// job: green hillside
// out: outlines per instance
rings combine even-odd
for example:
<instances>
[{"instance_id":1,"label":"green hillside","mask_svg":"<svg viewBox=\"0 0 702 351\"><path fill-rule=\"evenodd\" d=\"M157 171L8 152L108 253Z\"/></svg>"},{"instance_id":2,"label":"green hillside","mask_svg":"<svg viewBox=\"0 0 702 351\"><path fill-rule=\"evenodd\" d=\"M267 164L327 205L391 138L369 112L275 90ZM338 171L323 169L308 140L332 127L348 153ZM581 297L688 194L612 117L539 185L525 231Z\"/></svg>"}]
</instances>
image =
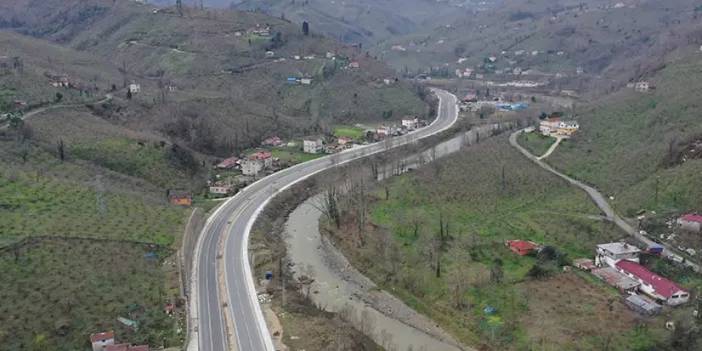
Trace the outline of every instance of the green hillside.
<instances>
[{"instance_id":1,"label":"green hillside","mask_svg":"<svg viewBox=\"0 0 702 351\"><path fill-rule=\"evenodd\" d=\"M625 81L639 76L661 64L663 56L673 48L687 44L699 35L702 25L696 1L685 0L668 3L652 0L619 2L624 6L616 6L617 2L605 0L580 1L574 0L509 0L483 12L442 25L428 27L409 36L393 38L373 51L398 70L407 70L413 74L448 65L448 73L453 75L455 68L473 67L478 73L493 74L496 70L511 74L514 68L534 71L533 76L554 75L569 76L577 87L583 77L576 77L579 66L586 76L603 74L607 80L594 88L605 89L615 80ZM487 58L493 56L497 58L492 67L482 70ZM396 45L403 47L405 51L393 50Z\"/></svg>"},{"instance_id":2,"label":"green hillside","mask_svg":"<svg viewBox=\"0 0 702 351\"><path fill-rule=\"evenodd\" d=\"M429 111L411 87L403 83L384 84L383 79L396 77L394 72L356 49L345 47L316 34L304 35L299 25L261 14L218 10L184 9L182 17L176 8L161 9L155 13L151 7L130 2L92 1L55 1L38 5L27 0L0 5L0 27L50 40L65 46L103 58L120 72L110 77L103 89L114 85L120 89L130 82L140 83L142 91L122 106L119 116L123 125L133 129L147 129L164 133L171 139L181 141L203 153L225 156L245 149L274 134L284 137L306 134L337 122L360 121L380 121L392 111L392 118L397 119L407 114L424 115ZM311 85L289 85L287 77L314 79ZM359 69L347 68L351 60L359 63ZM58 6L72 11L51 11ZM114 97L125 100L123 90ZM335 59L327 58L327 53L334 55ZM23 21L16 21L21 12ZM113 118L114 112L106 111Z\"/></svg>"},{"instance_id":3,"label":"green hillside","mask_svg":"<svg viewBox=\"0 0 702 351\"><path fill-rule=\"evenodd\" d=\"M420 0L388 0L384 1L362 0L341 1L337 2L316 0L306 1L268 0L249 0L236 4L235 8L247 10L261 11L277 17L282 16L297 23L309 22L313 30L348 43L360 43L365 46L369 46L396 36L407 35L420 30L425 26L435 26L438 19L449 22L462 16L467 16L478 2L473 0L446 0L442 1ZM208 1L216 6L218 1Z\"/></svg>"},{"instance_id":4,"label":"green hillside","mask_svg":"<svg viewBox=\"0 0 702 351\"><path fill-rule=\"evenodd\" d=\"M599 102L593 107L578 112L582 130L574 142L564 143L548 161L577 178L593 184L615 197L614 205L630 217L641 209L678 212L701 210L702 194L699 175L702 170L702 159L692 151L702 136L702 121L699 115L700 96L702 88L699 78L702 73L702 64L696 48L673 54L668 64L653 76L647 78L657 88L647 93L638 93L630 89L625 89ZM656 202L656 183L658 183L658 201Z\"/></svg>"}]
</instances>

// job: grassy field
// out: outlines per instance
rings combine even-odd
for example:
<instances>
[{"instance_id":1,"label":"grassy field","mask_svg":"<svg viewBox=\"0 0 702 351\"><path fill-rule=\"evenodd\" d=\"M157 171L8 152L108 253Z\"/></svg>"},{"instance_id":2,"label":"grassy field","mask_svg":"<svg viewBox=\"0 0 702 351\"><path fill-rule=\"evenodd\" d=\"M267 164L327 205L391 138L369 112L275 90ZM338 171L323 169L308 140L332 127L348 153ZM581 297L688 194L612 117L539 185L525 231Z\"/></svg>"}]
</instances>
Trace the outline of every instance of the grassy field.
<instances>
[{"instance_id":1,"label":"grassy field","mask_svg":"<svg viewBox=\"0 0 702 351\"><path fill-rule=\"evenodd\" d=\"M151 242L166 246L172 245L176 240L184 223L184 210L166 205L158 205L129 196L108 192L97 183L92 187L86 187L42 177L18 173L0 175L0 202L2 206L0 220L0 233L5 237L20 237L38 235L82 237Z\"/></svg>"},{"instance_id":2,"label":"grassy field","mask_svg":"<svg viewBox=\"0 0 702 351\"><path fill-rule=\"evenodd\" d=\"M543 155L555 141L555 138L547 137L544 136L539 133L534 132L532 133L523 133L519 134L518 138L518 142L534 155L539 156Z\"/></svg>"},{"instance_id":3,"label":"grassy field","mask_svg":"<svg viewBox=\"0 0 702 351\"><path fill-rule=\"evenodd\" d=\"M44 142L42 128L37 128L35 139L24 140L13 131L0 132L0 264L0 297L3 301L0 322L0 350L81 350L86 348L89 334L101 330L116 329L120 341L158 345L177 346L183 341L177 330L182 329L183 316L167 317L162 308L178 294L178 277L175 271L173 249L179 243L187 211L167 204L164 191L146 180L122 174L93 163L70 156L63 162L59 161L52 138ZM127 330L115 321L120 316L138 320L142 327L136 331ZM143 255L153 251L159 256L154 261ZM139 304L140 308L129 313L131 304ZM66 138L69 144L76 139ZM24 243L15 250L12 246Z\"/></svg>"},{"instance_id":4,"label":"grassy field","mask_svg":"<svg viewBox=\"0 0 702 351\"><path fill-rule=\"evenodd\" d=\"M577 178L593 184L615 198L613 205L627 216L632 216L641 209L654 210L661 213L702 210L702 189L699 185L699 175L702 170L702 159L689 159L684 162L676 161L682 150L689 145L690 141L702 135L702 129L697 112L698 98L702 90L702 85L696 77L702 72L702 66L696 54L671 59L671 63L651 78L658 88L650 93L641 94L626 89L599 102L594 107L585 109L580 114L581 131L572 141L560 146L549 159L549 163ZM656 201L656 183L658 183L658 201Z\"/></svg>"},{"instance_id":5,"label":"grassy field","mask_svg":"<svg viewBox=\"0 0 702 351\"><path fill-rule=\"evenodd\" d=\"M595 244L619 239L623 236L614 226L595 219L599 212L583 193L537 167L509 146L505 136L494 138L420 169L414 173L393 178L371 191L369 209L371 223L365 230L365 244L358 247L357 210L349 206L340 231L326 225L352 262L384 288L391 291L411 306L430 317L466 344L488 350L513 350L532 349L555 350L633 350L648 350L665 337L660 319L642 320L622 304L616 292L586 275L560 272L558 265L545 259L513 254L502 244L505 239L526 239L554 247L561 254L557 261L563 264L574 258L593 256ZM548 278L534 279L532 275L536 266L552 272ZM443 245L438 236L440 222L445 228ZM488 306L496 309L494 315L483 311Z\"/></svg>"},{"instance_id":6,"label":"grassy field","mask_svg":"<svg viewBox=\"0 0 702 351\"><path fill-rule=\"evenodd\" d=\"M183 178L187 178L187 171L176 165L169 158L171 154L170 148L165 145L120 138L113 138L91 142L79 143L67 146L69 155L80 159L87 160L116 172L147 180L156 185L163 188L177 188Z\"/></svg>"},{"instance_id":7,"label":"grassy field","mask_svg":"<svg viewBox=\"0 0 702 351\"><path fill-rule=\"evenodd\" d=\"M273 157L278 158L284 163L295 164L304 162L312 160L324 156L324 154L310 154L302 152L297 146L293 148L275 148L271 150Z\"/></svg>"},{"instance_id":8,"label":"grassy field","mask_svg":"<svg viewBox=\"0 0 702 351\"><path fill-rule=\"evenodd\" d=\"M336 126L333 132L334 136L339 137L346 137L358 140L364 137L364 129L350 126Z\"/></svg>"},{"instance_id":9,"label":"grassy field","mask_svg":"<svg viewBox=\"0 0 702 351\"><path fill-rule=\"evenodd\" d=\"M2 350L63 350L68 351L89 349L89 334L106 330L115 330L118 341L155 345L174 346L182 343L183 335L175 330L183 330L184 326L176 324L183 320L167 317L162 308L178 294L177 284L170 289L162 283L169 274L161 267L172 252L142 244L106 241L50 239L36 239L29 242L16 250L0 250L0 298L3 302L0 308L0 341ZM133 332L116 321L119 316L135 320L140 323L139 329ZM157 259L149 259L144 256L152 252L157 254Z\"/></svg>"}]
</instances>

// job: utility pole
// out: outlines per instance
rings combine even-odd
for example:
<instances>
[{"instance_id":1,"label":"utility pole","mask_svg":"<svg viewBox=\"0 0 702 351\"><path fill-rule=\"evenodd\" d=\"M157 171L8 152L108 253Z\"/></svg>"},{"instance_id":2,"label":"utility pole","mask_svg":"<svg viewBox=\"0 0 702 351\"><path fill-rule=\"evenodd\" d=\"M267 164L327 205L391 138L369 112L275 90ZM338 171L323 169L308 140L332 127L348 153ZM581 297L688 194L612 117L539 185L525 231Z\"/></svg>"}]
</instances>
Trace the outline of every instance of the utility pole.
<instances>
[{"instance_id":1,"label":"utility pole","mask_svg":"<svg viewBox=\"0 0 702 351\"><path fill-rule=\"evenodd\" d=\"M279 272L281 288L281 296L282 306L284 307L286 303L285 286L285 280L283 270L283 257L279 258Z\"/></svg>"},{"instance_id":2,"label":"utility pole","mask_svg":"<svg viewBox=\"0 0 702 351\"><path fill-rule=\"evenodd\" d=\"M659 193L659 188L660 176L656 176L655 187L655 207L659 206L658 205Z\"/></svg>"}]
</instances>

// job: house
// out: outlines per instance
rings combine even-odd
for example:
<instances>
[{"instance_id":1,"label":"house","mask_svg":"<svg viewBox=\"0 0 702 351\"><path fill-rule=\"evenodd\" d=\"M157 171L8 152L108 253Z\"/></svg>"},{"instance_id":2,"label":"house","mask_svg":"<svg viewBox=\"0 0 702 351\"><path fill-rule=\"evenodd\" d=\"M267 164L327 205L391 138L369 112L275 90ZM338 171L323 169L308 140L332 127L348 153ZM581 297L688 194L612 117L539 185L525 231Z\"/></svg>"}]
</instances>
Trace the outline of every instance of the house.
<instances>
[{"instance_id":1,"label":"house","mask_svg":"<svg viewBox=\"0 0 702 351\"><path fill-rule=\"evenodd\" d=\"M71 85L69 77L65 75L49 75L50 81L50 85L53 87L58 88L60 87L65 88L69 88Z\"/></svg>"},{"instance_id":2,"label":"house","mask_svg":"<svg viewBox=\"0 0 702 351\"><path fill-rule=\"evenodd\" d=\"M519 255L524 256L529 254L534 251L538 249L539 245L535 243L530 241L516 240L508 240L504 243L510 250Z\"/></svg>"},{"instance_id":3,"label":"house","mask_svg":"<svg viewBox=\"0 0 702 351\"><path fill-rule=\"evenodd\" d=\"M416 118L406 118L401 121L403 127L408 129L409 130L413 130L418 128L419 126L419 119L415 117Z\"/></svg>"},{"instance_id":4,"label":"house","mask_svg":"<svg viewBox=\"0 0 702 351\"><path fill-rule=\"evenodd\" d=\"M266 51L265 56L267 58L274 58L275 56L275 52L271 51Z\"/></svg>"},{"instance_id":5,"label":"house","mask_svg":"<svg viewBox=\"0 0 702 351\"><path fill-rule=\"evenodd\" d=\"M274 137L270 137L264 140L262 143L263 146L270 146L277 147L282 145L283 143L282 139L277 136L272 136Z\"/></svg>"},{"instance_id":6,"label":"house","mask_svg":"<svg viewBox=\"0 0 702 351\"><path fill-rule=\"evenodd\" d=\"M690 296L689 292L679 286L675 283L649 270L645 267L636 262L627 260L620 260L615 266L618 271L636 280L640 283L640 291L657 300L664 302L669 305L674 306L688 302Z\"/></svg>"},{"instance_id":7,"label":"house","mask_svg":"<svg viewBox=\"0 0 702 351\"><path fill-rule=\"evenodd\" d=\"M298 79L295 77L288 77L287 79L287 83L290 84L298 84Z\"/></svg>"},{"instance_id":8,"label":"house","mask_svg":"<svg viewBox=\"0 0 702 351\"><path fill-rule=\"evenodd\" d=\"M215 168L220 169L226 170L235 168L239 162L238 158L234 157L231 157L224 160L216 165Z\"/></svg>"},{"instance_id":9,"label":"house","mask_svg":"<svg viewBox=\"0 0 702 351\"><path fill-rule=\"evenodd\" d=\"M114 334L113 330L108 332L103 332L92 334L90 336L90 340L92 347L92 351L105 351L105 348L110 345L114 345L115 341L114 338Z\"/></svg>"},{"instance_id":10,"label":"house","mask_svg":"<svg viewBox=\"0 0 702 351\"><path fill-rule=\"evenodd\" d=\"M116 345L112 345L105 349L105 351L148 351L150 350L148 345L131 346L130 344L118 344Z\"/></svg>"},{"instance_id":11,"label":"house","mask_svg":"<svg viewBox=\"0 0 702 351\"><path fill-rule=\"evenodd\" d=\"M377 137L383 138L390 135L391 133L390 129L387 127L383 126L376 128L376 129L375 133Z\"/></svg>"},{"instance_id":12,"label":"house","mask_svg":"<svg viewBox=\"0 0 702 351\"><path fill-rule=\"evenodd\" d=\"M557 135L565 138L569 138L576 133L579 129L579 123L576 121L563 121L561 122L560 122L557 128L556 133Z\"/></svg>"},{"instance_id":13,"label":"house","mask_svg":"<svg viewBox=\"0 0 702 351\"><path fill-rule=\"evenodd\" d=\"M601 268L593 269L591 273L605 282L609 285L618 289L622 293L635 293L640 284L640 283L624 274L621 273L614 268L608 266Z\"/></svg>"},{"instance_id":14,"label":"house","mask_svg":"<svg viewBox=\"0 0 702 351\"><path fill-rule=\"evenodd\" d=\"M311 154L316 154L322 152L323 150L324 145L323 140L321 137L312 137L310 138L305 138L303 141L303 152Z\"/></svg>"},{"instance_id":15,"label":"house","mask_svg":"<svg viewBox=\"0 0 702 351\"><path fill-rule=\"evenodd\" d=\"M354 61L350 63L348 67L352 69L359 69L360 67L360 66L359 62L355 61Z\"/></svg>"},{"instance_id":16,"label":"house","mask_svg":"<svg viewBox=\"0 0 702 351\"><path fill-rule=\"evenodd\" d=\"M561 121L560 117L552 117L541 121L539 127L540 132L545 136L551 136L556 137L569 138L573 136L579 129L579 125L577 121ZM523 109L523 105L519 107Z\"/></svg>"},{"instance_id":17,"label":"house","mask_svg":"<svg viewBox=\"0 0 702 351\"><path fill-rule=\"evenodd\" d=\"M648 92L651 87L648 81L641 81L636 83L635 82L634 89L635 91L640 92Z\"/></svg>"},{"instance_id":18,"label":"house","mask_svg":"<svg viewBox=\"0 0 702 351\"><path fill-rule=\"evenodd\" d=\"M659 314L662 310L662 306L644 296L636 294L634 294L627 297L624 302L629 308L639 313L644 315L653 316Z\"/></svg>"},{"instance_id":19,"label":"house","mask_svg":"<svg viewBox=\"0 0 702 351\"><path fill-rule=\"evenodd\" d=\"M327 52L326 54L326 58L329 59L333 59L335 58L335 54L331 52Z\"/></svg>"},{"instance_id":20,"label":"house","mask_svg":"<svg viewBox=\"0 0 702 351\"><path fill-rule=\"evenodd\" d=\"M133 82L128 87L128 91L133 94L135 94L140 93L141 89L140 84L137 84Z\"/></svg>"},{"instance_id":21,"label":"house","mask_svg":"<svg viewBox=\"0 0 702 351\"><path fill-rule=\"evenodd\" d=\"M473 93L469 93L465 95L465 96L462 100L462 102L466 103L477 102L478 100L477 94Z\"/></svg>"},{"instance_id":22,"label":"house","mask_svg":"<svg viewBox=\"0 0 702 351\"><path fill-rule=\"evenodd\" d=\"M539 127L539 131L545 136L550 136L556 132L561 121L560 118L548 118L546 119L541 121Z\"/></svg>"},{"instance_id":23,"label":"house","mask_svg":"<svg viewBox=\"0 0 702 351\"><path fill-rule=\"evenodd\" d=\"M638 247L622 242L610 243L597 245L596 252L595 265L599 267L609 266L610 267L615 267L616 263L622 260L627 260L639 263L639 255L641 251Z\"/></svg>"},{"instance_id":24,"label":"house","mask_svg":"<svg viewBox=\"0 0 702 351\"><path fill-rule=\"evenodd\" d=\"M679 225L681 229L692 232L699 233L702 228L702 215L694 214L687 214L682 216L677 220L677 224Z\"/></svg>"},{"instance_id":25,"label":"house","mask_svg":"<svg viewBox=\"0 0 702 351\"><path fill-rule=\"evenodd\" d=\"M170 203L177 206L186 206L188 207L192 205L192 195L186 191L176 190L168 190L168 198Z\"/></svg>"},{"instance_id":26,"label":"house","mask_svg":"<svg viewBox=\"0 0 702 351\"><path fill-rule=\"evenodd\" d=\"M300 81L301 84L304 85L311 85L313 81L311 78L301 78Z\"/></svg>"},{"instance_id":27,"label":"house","mask_svg":"<svg viewBox=\"0 0 702 351\"><path fill-rule=\"evenodd\" d=\"M210 185L209 188L209 193L215 195L224 195L224 196L228 195L233 192L233 187L231 183L227 182L223 182L219 181L221 182L216 182Z\"/></svg>"},{"instance_id":28,"label":"house","mask_svg":"<svg viewBox=\"0 0 702 351\"><path fill-rule=\"evenodd\" d=\"M352 143L353 139L349 137L339 137L337 140L337 144L343 146L347 145L348 144Z\"/></svg>"},{"instance_id":29,"label":"house","mask_svg":"<svg viewBox=\"0 0 702 351\"><path fill-rule=\"evenodd\" d=\"M405 46L400 45L393 45L391 48L392 51L397 51L404 52L408 50L404 47Z\"/></svg>"},{"instance_id":30,"label":"house","mask_svg":"<svg viewBox=\"0 0 702 351\"><path fill-rule=\"evenodd\" d=\"M585 271L590 271L596 267L592 259L584 258L578 258L580 259L575 259L573 260L573 264L575 267Z\"/></svg>"},{"instance_id":31,"label":"house","mask_svg":"<svg viewBox=\"0 0 702 351\"><path fill-rule=\"evenodd\" d=\"M255 176L264 169L272 167L273 161L271 152L266 151L260 151L250 155L242 162L241 161L242 173L245 175L251 176Z\"/></svg>"}]
</instances>

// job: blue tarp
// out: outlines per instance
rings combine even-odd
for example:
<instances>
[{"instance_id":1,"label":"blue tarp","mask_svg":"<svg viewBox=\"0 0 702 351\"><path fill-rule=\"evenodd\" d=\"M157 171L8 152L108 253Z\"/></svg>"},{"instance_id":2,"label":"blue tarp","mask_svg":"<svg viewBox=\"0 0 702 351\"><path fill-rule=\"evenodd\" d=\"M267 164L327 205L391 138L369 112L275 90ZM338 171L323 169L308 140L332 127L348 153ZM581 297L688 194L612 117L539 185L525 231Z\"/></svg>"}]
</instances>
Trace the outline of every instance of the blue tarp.
<instances>
[{"instance_id":1,"label":"blue tarp","mask_svg":"<svg viewBox=\"0 0 702 351\"><path fill-rule=\"evenodd\" d=\"M484 308L483 312L488 315L491 315L496 313L496 308L488 305Z\"/></svg>"}]
</instances>

